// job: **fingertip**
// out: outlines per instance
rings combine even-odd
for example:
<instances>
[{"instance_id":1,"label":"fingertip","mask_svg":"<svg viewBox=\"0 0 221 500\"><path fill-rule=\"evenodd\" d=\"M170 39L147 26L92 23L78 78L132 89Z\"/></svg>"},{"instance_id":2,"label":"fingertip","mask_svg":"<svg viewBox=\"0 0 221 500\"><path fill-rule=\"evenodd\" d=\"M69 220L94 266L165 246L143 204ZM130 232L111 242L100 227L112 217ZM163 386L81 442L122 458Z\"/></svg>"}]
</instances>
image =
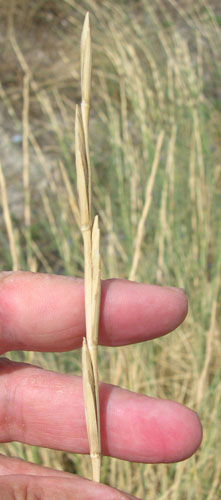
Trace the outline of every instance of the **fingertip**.
<instances>
[{"instance_id":1,"label":"fingertip","mask_svg":"<svg viewBox=\"0 0 221 500\"><path fill-rule=\"evenodd\" d=\"M184 441L186 438L186 450L184 446L184 455L183 460L188 458L190 457L197 451L201 444L203 437L203 430L201 422L199 417L197 413L189 408L185 408L189 415L189 420L188 427L186 431L186 435L184 437Z\"/></svg>"},{"instance_id":2,"label":"fingertip","mask_svg":"<svg viewBox=\"0 0 221 500\"><path fill-rule=\"evenodd\" d=\"M162 319L162 326L164 334L174 330L181 324L182 324L186 317L188 312L188 299L186 294L184 290L180 288L168 287L162 288L162 295L164 292L164 309L165 313Z\"/></svg>"},{"instance_id":3,"label":"fingertip","mask_svg":"<svg viewBox=\"0 0 221 500\"><path fill-rule=\"evenodd\" d=\"M173 289L176 295L176 300L177 308L179 312L179 322L182 323L186 317L188 313L188 298L186 293L184 289L182 288L175 288Z\"/></svg>"},{"instance_id":4,"label":"fingertip","mask_svg":"<svg viewBox=\"0 0 221 500\"><path fill-rule=\"evenodd\" d=\"M177 328L184 320L188 311L188 302L187 297L183 289L146 284L123 280L112 280L104 281L102 289L101 308L102 312L100 322L102 333L100 340L103 345L122 345L149 340L164 335Z\"/></svg>"},{"instance_id":5,"label":"fingertip","mask_svg":"<svg viewBox=\"0 0 221 500\"><path fill-rule=\"evenodd\" d=\"M174 402L170 402L171 408L171 414L169 419L165 419L166 428L165 433L164 448L165 458L162 462L169 463L182 461L191 457L197 450L202 442L203 432L201 423L197 413L189 408Z\"/></svg>"}]
</instances>

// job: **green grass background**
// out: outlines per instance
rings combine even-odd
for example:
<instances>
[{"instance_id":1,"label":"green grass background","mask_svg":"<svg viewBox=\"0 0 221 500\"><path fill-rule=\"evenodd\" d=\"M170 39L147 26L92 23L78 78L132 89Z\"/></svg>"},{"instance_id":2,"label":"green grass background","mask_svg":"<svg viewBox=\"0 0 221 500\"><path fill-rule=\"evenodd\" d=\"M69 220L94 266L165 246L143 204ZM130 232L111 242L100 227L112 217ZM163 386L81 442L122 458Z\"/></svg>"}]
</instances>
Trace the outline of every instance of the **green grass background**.
<instances>
[{"instance_id":1,"label":"green grass background","mask_svg":"<svg viewBox=\"0 0 221 500\"><path fill-rule=\"evenodd\" d=\"M188 1L169 0L105 1L45 0L11 0L0 4L1 52L0 83L1 111L0 126L2 139L0 147L2 210L0 217L0 269L20 269L83 276L83 260L82 243L76 215L76 184L74 150L74 125L75 103L80 101L79 54L80 37L85 11L90 10L93 36L93 79L90 142L93 171L94 211L100 215L101 225L102 277L121 277L141 281L185 288L189 299L189 314L183 325L173 334L146 344L116 349L100 348L99 353L100 378L155 397L171 398L189 406L199 413L204 429L204 438L200 450L184 463L156 466L130 463L108 458L103 459L102 481L149 500L219 499L220 464L218 457L220 401L220 270L221 252L220 207L221 170L220 159L220 70L219 49L221 12L219 2L206 0ZM11 443L0 448L9 455L18 455L34 462L90 476L89 458ZM63 354L11 353L10 358L18 360L24 359L49 369L81 374L80 352Z\"/></svg>"}]
</instances>

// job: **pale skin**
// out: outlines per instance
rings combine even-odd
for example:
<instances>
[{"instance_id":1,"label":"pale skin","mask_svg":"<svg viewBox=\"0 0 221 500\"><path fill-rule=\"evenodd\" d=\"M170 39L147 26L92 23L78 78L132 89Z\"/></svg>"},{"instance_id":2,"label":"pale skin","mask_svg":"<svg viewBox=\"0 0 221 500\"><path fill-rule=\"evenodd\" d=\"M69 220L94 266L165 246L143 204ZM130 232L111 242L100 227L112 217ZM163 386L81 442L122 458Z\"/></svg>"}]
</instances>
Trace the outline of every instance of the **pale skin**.
<instances>
[{"instance_id":1,"label":"pale skin","mask_svg":"<svg viewBox=\"0 0 221 500\"><path fill-rule=\"evenodd\" d=\"M18 441L24 443L76 453L89 453L85 420L81 378L47 371L31 365L16 363L0 358L0 442ZM13 350L27 350L46 352L68 351L80 347L85 330L83 281L68 277L20 272L16 273L0 273L0 354ZM198 449L202 438L202 429L197 413L173 401L155 399L133 393L114 386L101 383L100 390L102 454L126 460L145 463L175 462L186 459ZM142 342L161 336L173 330L184 320L187 313L187 300L183 290L135 283L122 280L109 280L102 283L102 292L99 343L103 345L117 346ZM49 469L14 458L10 458L0 455L0 486L1 498L7 500L25 500L29 499L48 500L113 500L134 499L130 494L70 474Z\"/></svg>"}]
</instances>

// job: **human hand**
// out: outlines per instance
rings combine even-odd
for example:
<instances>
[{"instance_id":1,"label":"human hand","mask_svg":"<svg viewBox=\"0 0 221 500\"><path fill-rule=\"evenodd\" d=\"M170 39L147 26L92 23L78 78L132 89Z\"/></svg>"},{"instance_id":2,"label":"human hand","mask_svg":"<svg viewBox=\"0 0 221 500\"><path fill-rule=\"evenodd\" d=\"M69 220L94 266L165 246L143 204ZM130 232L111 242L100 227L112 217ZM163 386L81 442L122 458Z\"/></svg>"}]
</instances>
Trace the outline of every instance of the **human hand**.
<instances>
[{"instance_id":1,"label":"human hand","mask_svg":"<svg viewBox=\"0 0 221 500\"><path fill-rule=\"evenodd\" d=\"M76 453L89 453L85 419L81 378L52 372L22 363L17 363L0 358L0 442L14 441ZM19 272L17 273L0 273L0 354L13 350L52 351L67 351L81 347L85 330L83 281L68 277ZM199 446L202 438L202 430L197 414L177 403L166 400L159 400L101 383L100 387L101 431L102 454L136 462L152 463L180 461L191 456ZM102 283L102 288L99 344L117 346L139 342L158 337L176 328L185 318L187 311L187 300L182 290L135 283L122 280L108 280ZM10 458L0 455L0 500L22 500L34 498L52 500L120 500L135 498L105 485L95 483L71 474L49 469L14 458Z\"/></svg>"}]
</instances>

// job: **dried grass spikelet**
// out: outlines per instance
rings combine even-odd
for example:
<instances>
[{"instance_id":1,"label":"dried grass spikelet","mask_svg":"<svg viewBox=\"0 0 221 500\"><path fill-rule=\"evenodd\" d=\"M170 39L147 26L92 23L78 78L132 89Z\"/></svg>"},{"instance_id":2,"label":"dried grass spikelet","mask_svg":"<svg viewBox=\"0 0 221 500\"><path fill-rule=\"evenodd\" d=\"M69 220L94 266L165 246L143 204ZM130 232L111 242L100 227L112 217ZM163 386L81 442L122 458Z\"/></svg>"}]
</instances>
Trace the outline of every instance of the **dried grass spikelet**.
<instances>
[{"instance_id":1,"label":"dried grass spikelet","mask_svg":"<svg viewBox=\"0 0 221 500\"><path fill-rule=\"evenodd\" d=\"M85 143L88 165L88 171L89 179L88 177L89 197L89 205L91 208L91 171L90 166L89 143L89 133L88 129L89 119L90 106L91 90L91 83L92 61L92 52L91 37L90 22L89 13L86 13L81 39L81 92L82 96L81 105L82 116L85 138Z\"/></svg>"},{"instance_id":2,"label":"dried grass spikelet","mask_svg":"<svg viewBox=\"0 0 221 500\"><path fill-rule=\"evenodd\" d=\"M83 380L83 386L86 420L92 467L93 481L100 482L101 457L100 432L99 397L98 384L98 367L97 356L98 334L100 303L100 238L100 233L98 221L98 216L96 216L92 225L91 206L91 172L89 154L89 137L88 128L90 105L91 79L91 43L89 14L87 13L84 24L81 42L81 78L82 100L81 107L76 106L76 123L75 128L77 183L79 200L80 218L80 223L84 246L85 303L86 325L86 338L83 339L82 356Z\"/></svg>"}]
</instances>

